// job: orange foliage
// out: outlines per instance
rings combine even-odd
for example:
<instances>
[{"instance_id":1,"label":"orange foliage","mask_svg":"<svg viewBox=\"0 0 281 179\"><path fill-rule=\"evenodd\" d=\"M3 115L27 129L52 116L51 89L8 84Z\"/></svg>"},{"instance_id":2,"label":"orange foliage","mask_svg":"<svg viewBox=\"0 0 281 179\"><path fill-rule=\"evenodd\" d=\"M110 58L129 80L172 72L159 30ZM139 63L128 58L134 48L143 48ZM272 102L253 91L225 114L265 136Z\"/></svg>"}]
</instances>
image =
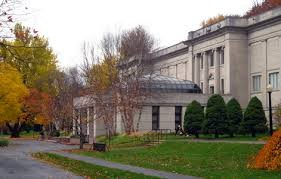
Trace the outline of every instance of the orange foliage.
<instances>
[{"instance_id":1,"label":"orange foliage","mask_svg":"<svg viewBox=\"0 0 281 179\"><path fill-rule=\"evenodd\" d=\"M259 152L252 162L249 166L251 168L259 169L276 170L281 170L281 130L276 131L273 135L265 145Z\"/></svg>"},{"instance_id":2,"label":"orange foliage","mask_svg":"<svg viewBox=\"0 0 281 179\"><path fill-rule=\"evenodd\" d=\"M24 102L26 110L23 116L24 116L35 119L35 123L40 124L46 125L50 123L52 118L51 115L52 103L52 99L50 95L46 93L38 91L37 89L30 89L30 95L27 97L26 97Z\"/></svg>"},{"instance_id":3,"label":"orange foliage","mask_svg":"<svg viewBox=\"0 0 281 179\"><path fill-rule=\"evenodd\" d=\"M281 0L265 0L261 3L255 3L250 10L246 13L245 17L249 17L258 15L272 9L277 8L275 7L281 6Z\"/></svg>"}]
</instances>

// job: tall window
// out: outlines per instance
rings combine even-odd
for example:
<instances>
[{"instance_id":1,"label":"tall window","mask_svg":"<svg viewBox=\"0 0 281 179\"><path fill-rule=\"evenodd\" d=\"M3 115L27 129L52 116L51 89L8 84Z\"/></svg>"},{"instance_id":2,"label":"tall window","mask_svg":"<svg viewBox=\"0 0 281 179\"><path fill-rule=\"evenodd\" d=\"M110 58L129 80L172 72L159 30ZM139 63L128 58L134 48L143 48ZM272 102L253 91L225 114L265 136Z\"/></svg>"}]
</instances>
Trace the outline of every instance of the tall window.
<instances>
[{"instance_id":1,"label":"tall window","mask_svg":"<svg viewBox=\"0 0 281 179\"><path fill-rule=\"evenodd\" d=\"M210 53L210 67L213 67L214 65L214 53Z\"/></svg>"},{"instance_id":2,"label":"tall window","mask_svg":"<svg viewBox=\"0 0 281 179\"><path fill-rule=\"evenodd\" d=\"M214 94L214 86L210 86L210 94Z\"/></svg>"},{"instance_id":3,"label":"tall window","mask_svg":"<svg viewBox=\"0 0 281 179\"><path fill-rule=\"evenodd\" d=\"M278 89L279 87L279 72L273 72L275 73L270 73L269 76L269 82L272 86L273 89Z\"/></svg>"},{"instance_id":4,"label":"tall window","mask_svg":"<svg viewBox=\"0 0 281 179\"><path fill-rule=\"evenodd\" d=\"M175 109L175 128L176 130L179 125L182 126L182 106L176 106Z\"/></svg>"},{"instance_id":5,"label":"tall window","mask_svg":"<svg viewBox=\"0 0 281 179\"><path fill-rule=\"evenodd\" d=\"M222 94L226 93L224 91L224 79L221 79L221 94Z\"/></svg>"},{"instance_id":6,"label":"tall window","mask_svg":"<svg viewBox=\"0 0 281 179\"><path fill-rule=\"evenodd\" d=\"M257 75L252 77L253 83L253 91L256 92L260 91L261 89L261 75Z\"/></svg>"},{"instance_id":7,"label":"tall window","mask_svg":"<svg viewBox=\"0 0 281 179\"><path fill-rule=\"evenodd\" d=\"M203 82L201 82L200 85L201 90L203 90Z\"/></svg>"},{"instance_id":8,"label":"tall window","mask_svg":"<svg viewBox=\"0 0 281 179\"><path fill-rule=\"evenodd\" d=\"M200 59L200 68L203 69L203 56L201 56Z\"/></svg>"},{"instance_id":9,"label":"tall window","mask_svg":"<svg viewBox=\"0 0 281 179\"><path fill-rule=\"evenodd\" d=\"M158 130L159 128L159 108L161 107L157 106L152 106L152 130Z\"/></svg>"},{"instance_id":10,"label":"tall window","mask_svg":"<svg viewBox=\"0 0 281 179\"><path fill-rule=\"evenodd\" d=\"M222 50L220 51L221 55L220 64L223 65L224 63L224 49L220 49Z\"/></svg>"}]
</instances>

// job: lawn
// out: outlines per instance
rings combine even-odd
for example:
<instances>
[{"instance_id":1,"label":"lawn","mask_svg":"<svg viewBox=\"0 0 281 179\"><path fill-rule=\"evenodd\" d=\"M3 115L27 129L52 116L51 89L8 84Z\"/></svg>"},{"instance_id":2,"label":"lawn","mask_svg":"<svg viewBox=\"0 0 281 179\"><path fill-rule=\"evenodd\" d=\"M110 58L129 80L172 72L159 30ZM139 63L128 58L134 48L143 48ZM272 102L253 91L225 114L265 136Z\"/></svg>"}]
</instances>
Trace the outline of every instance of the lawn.
<instances>
[{"instance_id":1,"label":"lawn","mask_svg":"<svg viewBox=\"0 0 281 179\"><path fill-rule=\"evenodd\" d=\"M29 132L23 131L21 132L20 133L20 138L24 138L29 139L38 138L40 136L39 133L40 132L32 131ZM0 134L0 137L5 138L9 138L10 136L10 134Z\"/></svg>"},{"instance_id":2,"label":"lawn","mask_svg":"<svg viewBox=\"0 0 281 179\"><path fill-rule=\"evenodd\" d=\"M134 135L127 135L123 134L125 135L121 135L113 136L110 138L110 140L105 136L100 136L96 138L97 142L109 144L110 142L110 147L111 149L120 148L134 147L146 145L144 144L148 143L144 141L142 136Z\"/></svg>"},{"instance_id":3,"label":"lawn","mask_svg":"<svg viewBox=\"0 0 281 179\"><path fill-rule=\"evenodd\" d=\"M112 161L144 167L189 175L198 176L206 178L281 178L281 172L279 171L271 172L260 170L247 169L247 164L251 157L257 153L262 146L261 145L218 143L201 143L189 142L169 141L154 147L138 148L116 149L109 152L102 153L87 151L76 151L76 153L83 155L97 157Z\"/></svg>"},{"instance_id":4,"label":"lawn","mask_svg":"<svg viewBox=\"0 0 281 179\"><path fill-rule=\"evenodd\" d=\"M217 140L237 141L264 141L268 140L269 136L268 134L257 134L256 138L249 135L237 135L233 137L229 137L229 135L220 135L219 138L215 139L214 136L215 135L200 135L199 139ZM175 136L174 134L170 134L167 136L168 140L178 140L182 139L186 140L191 139L196 139L195 136L187 136L189 137L183 136L178 136L180 135Z\"/></svg>"},{"instance_id":5,"label":"lawn","mask_svg":"<svg viewBox=\"0 0 281 179\"><path fill-rule=\"evenodd\" d=\"M8 146L9 142L8 139L2 138L0 138L0 147L4 147Z\"/></svg>"},{"instance_id":6,"label":"lawn","mask_svg":"<svg viewBox=\"0 0 281 179\"><path fill-rule=\"evenodd\" d=\"M38 159L55 165L71 172L77 175L82 176L88 176L92 179L109 178L132 178L147 179L158 178L156 177L148 176L120 170L118 169L114 169L95 165L84 162L71 159L61 156L55 154L47 153L36 153L32 156Z\"/></svg>"}]
</instances>

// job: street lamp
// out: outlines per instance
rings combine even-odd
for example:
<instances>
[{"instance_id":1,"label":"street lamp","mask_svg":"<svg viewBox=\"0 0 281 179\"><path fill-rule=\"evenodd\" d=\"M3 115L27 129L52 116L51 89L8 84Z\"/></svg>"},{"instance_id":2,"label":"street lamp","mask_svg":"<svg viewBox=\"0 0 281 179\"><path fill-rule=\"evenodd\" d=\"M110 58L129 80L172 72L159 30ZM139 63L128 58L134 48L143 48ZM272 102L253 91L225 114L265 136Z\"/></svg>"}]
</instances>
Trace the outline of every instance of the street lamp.
<instances>
[{"instance_id":1,"label":"street lamp","mask_svg":"<svg viewBox=\"0 0 281 179\"><path fill-rule=\"evenodd\" d=\"M271 96L273 89L272 85L270 83L267 87L267 91L269 96L269 115L270 129L270 133L271 137L273 133L272 118L272 107L271 100Z\"/></svg>"}]
</instances>

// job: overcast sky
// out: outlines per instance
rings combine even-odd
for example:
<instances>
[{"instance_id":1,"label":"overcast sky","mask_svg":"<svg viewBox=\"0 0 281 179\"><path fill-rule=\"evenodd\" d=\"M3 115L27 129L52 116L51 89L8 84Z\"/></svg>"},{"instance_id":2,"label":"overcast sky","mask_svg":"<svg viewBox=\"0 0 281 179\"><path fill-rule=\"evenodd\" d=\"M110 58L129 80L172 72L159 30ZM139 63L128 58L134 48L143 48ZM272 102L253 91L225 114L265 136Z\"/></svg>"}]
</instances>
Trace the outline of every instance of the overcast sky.
<instances>
[{"instance_id":1,"label":"overcast sky","mask_svg":"<svg viewBox=\"0 0 281 179\"><path fill-rule=\"evenodd\" d=\"M200 21L219 14L244 14L251 6L254 0L27 0L26 5L29 9L31 13L24 24L37 29L41 35L43 35L49 39L50 45L58 56L58 60L61 67L67 67L81 64L81 48L84 41L90 42L94 44L98 44L103 34L110 31L113 32L121 31L123 29L130 28L138 25L142 25L157 39L159 47L166 47L187 39L188 32L200 28Z\"/></svg>"}]
</instances>

